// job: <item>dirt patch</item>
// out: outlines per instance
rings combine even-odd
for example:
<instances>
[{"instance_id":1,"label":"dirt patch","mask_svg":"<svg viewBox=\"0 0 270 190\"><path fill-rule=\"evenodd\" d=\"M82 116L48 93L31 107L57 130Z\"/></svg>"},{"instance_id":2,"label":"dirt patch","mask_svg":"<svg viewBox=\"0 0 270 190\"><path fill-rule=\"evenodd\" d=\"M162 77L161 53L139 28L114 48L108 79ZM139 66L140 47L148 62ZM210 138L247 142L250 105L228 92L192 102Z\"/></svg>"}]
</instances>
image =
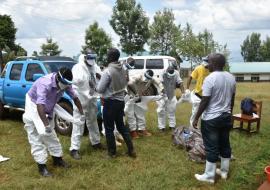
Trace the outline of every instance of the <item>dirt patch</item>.
<instances>
[{"instance_id":1,"label":"dirt patch","mask_svg":"<svg viewBox=\"0 0 270 190\"><path fill-rule=\"evenodd\" d=\"M0 184L2 184L8 182L10 179L10 177L5 173L0 171Z\"/></svg>"}]
</instances>

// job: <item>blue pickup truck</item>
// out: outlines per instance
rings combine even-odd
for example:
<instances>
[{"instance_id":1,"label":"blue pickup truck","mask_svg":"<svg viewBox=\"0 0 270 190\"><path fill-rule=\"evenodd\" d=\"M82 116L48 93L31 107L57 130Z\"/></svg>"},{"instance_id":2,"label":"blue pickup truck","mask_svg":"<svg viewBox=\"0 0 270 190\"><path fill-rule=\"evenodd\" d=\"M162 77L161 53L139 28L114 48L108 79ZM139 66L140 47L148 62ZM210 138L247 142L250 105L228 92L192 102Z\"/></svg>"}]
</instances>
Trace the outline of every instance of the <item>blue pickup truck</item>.
<instances>
[{"instance_id":1,"label":"blue pickup truck","mask_svg":"<svg viewBox=\"0 0 270 190\"><path fill-rule=\"evenodd\" d=\"M73 59L67 57L47 56L39 56L37 57L20 57L14 60L7 63L1 74L0 79L0 120L5 118L9 112L9 109L14 109L24 111L25 101L25 96L28 91L31 87L34 81L40 77L53 72L57 72L61 67L67 67L71 69L76 63ZM56 116L55 119L55 128L58 133L64 135L70 135L72 130L72 124L67 122ZM72 106L72 101L70 97L65 93L58 103L65 109L65 110L72 114L73 109Z\"/></svg>"}]
</instances>

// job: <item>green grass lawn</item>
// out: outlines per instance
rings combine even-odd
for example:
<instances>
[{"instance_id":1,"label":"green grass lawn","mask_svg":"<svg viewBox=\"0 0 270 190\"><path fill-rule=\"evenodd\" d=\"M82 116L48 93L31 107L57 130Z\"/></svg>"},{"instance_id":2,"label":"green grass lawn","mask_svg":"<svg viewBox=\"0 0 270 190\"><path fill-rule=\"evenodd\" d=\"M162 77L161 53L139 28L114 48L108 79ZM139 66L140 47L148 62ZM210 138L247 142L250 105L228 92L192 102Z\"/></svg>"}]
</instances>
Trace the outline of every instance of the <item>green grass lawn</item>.
<instances>
[{"instance_id":1,"label":"green grass lawn","mask_svg":"<svg viewBox=\"0 0 270 190\"><path fill-rule=\"evenodd\" d=\"M259 100L263 100L262 120L260 133L250 135L234 129L231 133L231 142L233 153L236 159L231 162L229 179L225 182L218 177L214 185L210 185L196 181L193 175L197 172L201 173L204 169L204 164L199 164L189 161L185 151L172 146L171 139L171 131L164 134L159 133L157 126L157 120L156 107L155 103L151 103L147 116L147 127L153 133L152 137L136 139L134 142L138 156L138 158L134 160L124 155L126 150L125 147L118 148L119 155L116 159L108 160L106 156L106 151L94 151L89 145L89 141L87 137L83 137L81 149L81 153L84 158L80 161L75 161L69 155L70 137L59 136L64 150L64 159L73 166L67 170L52 167L52 158L49 158L48 165L49 170L55 175L51 178L44 178L39 175L37 171L37 167L31 156L26 133L24 130L20 112L11 112L9 118L0 122L0 154L12 158L9 160L0 164L0 189L83 189L99 189L122 190L132 189L145 190L151 189L156 190L160 189L177 190L194 189L217 190L223 189L230 190L245 190L243 189L255 190L262 182L266 178L264 172L264 167L270 163L270 132L269 128L270 118L270 83L239 83L237 86L237 92L234 113L239 112L239 106L241 99L247 96ZM177 119L177 125L188 125L191 105L187 103L178 106L176 115ZM101 142L105 143L104 137Z\"/></svg>"}]
</instances>

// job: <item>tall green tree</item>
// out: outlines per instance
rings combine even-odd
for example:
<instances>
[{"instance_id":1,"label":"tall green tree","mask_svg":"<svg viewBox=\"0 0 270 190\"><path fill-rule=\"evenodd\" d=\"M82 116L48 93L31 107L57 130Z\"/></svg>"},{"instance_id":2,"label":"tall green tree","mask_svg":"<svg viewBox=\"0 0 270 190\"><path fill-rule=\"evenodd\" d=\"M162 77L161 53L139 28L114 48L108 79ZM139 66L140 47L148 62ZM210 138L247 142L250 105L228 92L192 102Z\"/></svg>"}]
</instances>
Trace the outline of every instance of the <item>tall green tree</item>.
<instances>
[{"instance_id":1,"label":"tall green tree","mask_svg":"<svg viewBox=\"0 0 270 190\"><path fill-rule=\"evenodd\" d=\"M120 36L120 43L122 51L126 53L131 55L144 51L144 45L147 41L150 35L148 26L149 22L149 18L145 14L140 4L136 4L136 0L117 0L115 5L113 8L113 13L111 18L109 22L112 27L116 33Z\"/></svg>"},{"instance_id":2,"label":"tall green tree","mask_svg":"<svg viewBox=\"0 0 270 190\"><path fill-rule=\"evenodd\" d=\"M151 53L155 54L166 55L175 55L175 52L174 54L176 48L174 43L177 37L179 37L180 28L177 27L174 22L175 20L174 15L171 9L166 9L166 8L162 10L164 11L157 11L154 17L154 21L152 25L150 27L150 35L149 44Z\"/></svg>"},{"instance_id":3,"label":"tall green tree","mask_svg":"<svg viewBox=\"0 0 270 190\"><path fill-rule=\"evenodd\" d=\"M250 36L248 35L241 46L241 54L245 62L260 61L264 60L261 54L261 41L260 36L262 36L258 33L252 33Z\"/></svg>"},{"instance_id":4,"label":"tall green tree","mask_svg":"<svg viewBox=\"0 0 270 190\"><path fill-rule=\"evenodd\" d=\"M12 49L15 47L15 37L17 29L15 27L14 23L9 15L1 15L0 13L0 71L2 70L4 62L3 58L2 51L5 47L8 47Z\"/></svg>"},{"instance_id":5,"label":"tall green tree","mask_svg":"<svg viewBox=\"0 0 270 190\"><path fill-rule=\"evenodd\" d=\"M85 45L82 46L82 52L84 53L87 48L89 48L96 52L98 57L97 58L98 65L99 64L105 63L106 55L108 48L112 47L112 41L110 36L101 28L99 26L97 22L95 22L91 25L90 25L86 31L85 40Z\"/></svg>"},{"instance_id":6,"label":"tall green tree","mask_svg":"<svg viewBox=\"0 0 270 190\"><path fill-rule=\"evenodd\" d=\"M198 36L199 41L202 43L203 47L203 52L202 52L205 56L211 53L215 52L218 46L218 43L214 41L213 36L213 34L206 29L204 31L199 33Z\"/></svg>"},{"instance_id":7,"label":"tall green tree","mask_svg":"<svg viewBox=\"0 0 270 190\"><path fill-rule=\"evenodd\" d=\"M262 55L263 59L262 61L270 62L270 37L267 36L265 41L263 41L263 42L260 49L261 57Z\"/></svg>"},{"instance_id":8,"label":"tall green tree","mask_svg":"<svg viewBox=\"0 0 270 190\"><path fill-rule=\"evenodd\" d=\"M32 56L38 56L38 52L37 51L33 51Z\"/></svg>"},{"instance_id":9,"label":"tall green tree","mask_svg":"<svg viewBox=\"0 0 270 190\"><path fill-rule=\"evenodd\" d=\"M188 23L186 23L186 27L183 28L183 32L182 38L180 38L177 42L177 48L180 55L191 62L191 67L192 69L194 62L195 64L199 63L204 55L203 45L199 40L192 30L192 26Z\"/></svg>"},{"instance_id":10,"label":"tall green tree","mask_svg":"<svg viewBox=\"0 0 270 190\"><path fill-rule=\"evenodd\" d=\"M62 51L63 50L60 50L58 45L57 42L53 42L52 38L47 38L46 41L46 43L41 45L41 50L40 55L49 56L59 56Z\"/></svg>"}]
</instances>

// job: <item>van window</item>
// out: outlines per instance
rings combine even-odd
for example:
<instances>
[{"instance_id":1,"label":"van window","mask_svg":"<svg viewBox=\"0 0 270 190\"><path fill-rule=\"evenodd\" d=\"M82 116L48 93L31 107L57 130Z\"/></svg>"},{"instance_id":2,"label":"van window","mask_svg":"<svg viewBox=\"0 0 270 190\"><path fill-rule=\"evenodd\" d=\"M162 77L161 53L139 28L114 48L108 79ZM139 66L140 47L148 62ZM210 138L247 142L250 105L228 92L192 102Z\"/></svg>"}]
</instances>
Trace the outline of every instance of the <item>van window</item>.
<instances>
[{"instance_id":1,"label":"van window","mask_svg":"<svg viewBox=\"0 0 270 190\"><path fill-rule=\"evenodd\" d=\"M13 64L12 69L11 67L10 77L9 75L10 80L20 80L22 68L23 68L23 64Z\"/></svg>"},{"instance_id":2,"label":"van window","mask_svg":"<svg viewBox=\"0 0 270 190\"><path fill-rule=\"evenodd\" d=\"M44 73L42 69L39 64L28 64L25 78L27 82L28 81L34 81L33 79L33 75L36 74L44 74Z\"/></svg>"},{"instance_id":3,"label":"van window","mask_svg":"<svg viewBox=\"0 0 270 190\"><path fill-rule=\"evenodd\" d=\"M164 67L163 59L147 59L146 62L146 69L163 69Z\"/></svg>"},{"instance_id":4,"label":"van window","mask_svg":"<svg viewBox=\"0 0 270 190\"><path fill-rule=\"evenodd\" d=\"M143 69L144 67L144 59L135 59L135 66L134 64L135 68L136 69Z\"/></svg>"}]
</instances>

